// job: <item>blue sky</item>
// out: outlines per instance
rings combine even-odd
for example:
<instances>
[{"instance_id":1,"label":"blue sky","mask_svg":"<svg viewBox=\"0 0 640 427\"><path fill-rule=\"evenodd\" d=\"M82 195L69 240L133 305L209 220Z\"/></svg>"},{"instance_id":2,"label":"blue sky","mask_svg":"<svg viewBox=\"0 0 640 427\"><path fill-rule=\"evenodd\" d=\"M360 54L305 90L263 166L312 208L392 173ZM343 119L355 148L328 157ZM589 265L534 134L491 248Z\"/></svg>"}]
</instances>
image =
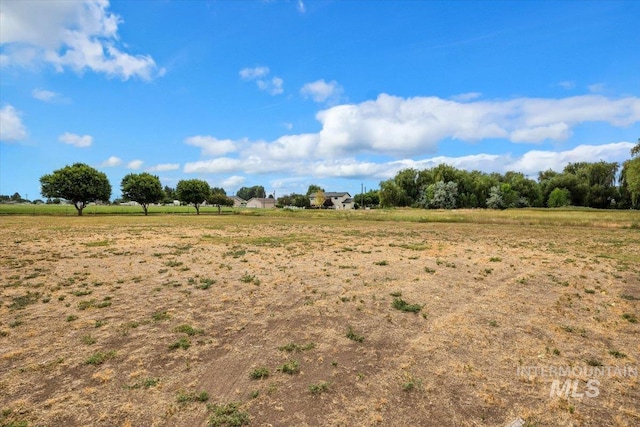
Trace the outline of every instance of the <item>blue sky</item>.
<instances>
[{"instance_id":1,"label":"blue sky","mask_svg":"<svg viewBox=\"0 0 640 427\"><path fill-rule=\"evenodd\" d=\"M268 193L305 192L310 183L320 184L328 191L359 192L362 184L370 190L405 167L428 168L443 162L460 168L502 172L513 169L534 177L543 169L561 170L569 161L624 161L640 135L640 2L634 1L222 1L81 1L73 2L0 0L0 194L19 193L32 199L40 197L39 176L74 162L85 162L108 174L115 198L120 195L120 181L127 173L149 171L159 176L163 184L174 187L180 179L200 178L233 194L241 186L263 185Z\"/></svg>"}]
</instances>

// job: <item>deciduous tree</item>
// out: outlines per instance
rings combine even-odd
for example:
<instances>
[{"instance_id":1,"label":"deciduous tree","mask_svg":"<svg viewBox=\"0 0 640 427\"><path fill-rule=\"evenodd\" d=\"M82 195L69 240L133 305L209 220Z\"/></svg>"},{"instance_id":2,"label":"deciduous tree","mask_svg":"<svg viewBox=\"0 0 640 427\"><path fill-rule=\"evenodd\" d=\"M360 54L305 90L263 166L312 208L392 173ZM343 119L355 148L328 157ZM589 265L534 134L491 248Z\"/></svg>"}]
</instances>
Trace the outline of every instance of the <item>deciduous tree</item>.
<instances>
[{"instance_id":1,"label":"deciduous tree","mask_svg":"<svg viewBox=\"0 0 640 427\"><path fill-rule=\"evenodd\" d=\"M49 198L60 198L65 199L73 203L77 211L79 216L82 216L83 210L89 202L98 201L109 201L112 189L106 174L103 173L83 163L77 163L57 170L50 174L44 175L40 178L42 196Z\"/></svg>"},{"instance_id":2,"label":"deciduous tree","mask_svg":"<svg viewBox=\"0 0 640 427\"><path fill-rule=\"evenodd\" d=\"M208 200L211 192L209 184L205 181L197 179L191 179L189 180L183 180L179 181L176 187L177 196L180 201L189 204L193 204L199 216L199 209L202 203Z\"/></svg>"},{"instance_id":3,"label":"deciduous tree","mask_svg":"<svg viewBox=\"0 0 640 427\"><path fill-rule=\"evenodd\" d=\"M137 174L128 174L122 179L121 186L122 196L125 200L138 202L142 207L145 215L148 215L148 210L149 204L161 202L165 196L163 189L158 176L157 176L145 172Z\"/></svg>"}]
</instances>

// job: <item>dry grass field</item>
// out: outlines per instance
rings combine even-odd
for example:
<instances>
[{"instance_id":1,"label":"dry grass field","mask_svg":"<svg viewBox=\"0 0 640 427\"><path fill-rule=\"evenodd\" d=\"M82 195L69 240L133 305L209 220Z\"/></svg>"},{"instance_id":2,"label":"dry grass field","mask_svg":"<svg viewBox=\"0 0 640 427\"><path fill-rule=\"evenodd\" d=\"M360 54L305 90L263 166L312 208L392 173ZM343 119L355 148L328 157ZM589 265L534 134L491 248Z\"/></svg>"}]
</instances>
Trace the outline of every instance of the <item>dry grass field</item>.
<instances>
[{"instance_id":1,"label":"dry grass field","mask_svg":"<svg viewBox=\"0 0 640 427\"><path fill-rule=\"evenodd\" d=\"M508 426L635 426L640 425L640 322L640 231L609 212L605 220L551 222L540 220L544 212L520 222L501 212L497 220L449 222L386 220L377 212L367 217L294 215L286 216L213 215L101 216L72 217L12 216L0 219L0 426L235 426ZM523 367L579 367L567 376L522 374ZM551 395L554 379L577 385L562 396ZM594 368L631 368L605 375ZM597 379L597 397L586 382Z\"/></svg>"}]
</instances>

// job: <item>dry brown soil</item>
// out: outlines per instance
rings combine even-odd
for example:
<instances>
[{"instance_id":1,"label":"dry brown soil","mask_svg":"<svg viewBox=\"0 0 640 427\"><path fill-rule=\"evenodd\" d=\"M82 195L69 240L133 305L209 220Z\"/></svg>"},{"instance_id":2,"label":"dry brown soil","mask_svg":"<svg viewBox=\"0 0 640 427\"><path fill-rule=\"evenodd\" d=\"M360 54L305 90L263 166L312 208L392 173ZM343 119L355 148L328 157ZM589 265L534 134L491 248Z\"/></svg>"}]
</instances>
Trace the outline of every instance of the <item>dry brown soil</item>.
<instances>
[{"instance_id":1,"label":"dry brown soil","mask_svg":"<svg viewBox=\"0 0 640 427\"><path fill-rule=\"evenodd\" d=\"M237 401L239 411L247 413L253 426L505 426L521 418L530 425L640 426L640 387L638 373L640 349L640 271L640 234L638 230L607 227L525 226L502 224L463 224L196 215L141 217L3 217L0 224L0 425L59 426L207 426L215 406ZM600 375L597 397L549 396L553 380L578 380L578 393L586 390L589 373L561 377L518 374L518 367L592 367L599 364L605 367L635 367L636 375ZM395 297L422 306L418 313L400 311L392 306ZM288 374L278 369L291 359L299 363L299 373ZM257 368L266 368L270 376L258 380L250 377ZM180 402L206 391L208 400ZM279 348L292 343L299 347L291 353ZM309 386L329 383L314 393ZM169 348L180 341L189 348ZM192 335L177 328L190 325Z\"/></svg>"}]
</instances>

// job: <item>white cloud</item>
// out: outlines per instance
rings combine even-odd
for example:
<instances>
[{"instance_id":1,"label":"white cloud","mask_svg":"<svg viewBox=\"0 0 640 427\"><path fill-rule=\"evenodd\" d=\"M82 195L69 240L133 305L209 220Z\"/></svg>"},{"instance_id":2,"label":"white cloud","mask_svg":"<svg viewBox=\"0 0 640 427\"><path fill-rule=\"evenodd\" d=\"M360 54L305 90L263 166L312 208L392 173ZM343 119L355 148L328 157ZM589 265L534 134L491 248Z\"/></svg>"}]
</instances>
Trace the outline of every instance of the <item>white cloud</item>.
<instances>
[{"instance_id":1,"label":"white cloud","mask_svg":"<svg viewBox=\"0 0 640 427\"><path fill-rule=\"evenodd\" d=\"M546 139L562 140L571 135L572 128L584 122L605 122L615 126L627 126L640 121L640 98L634 97L611 99L597 95L587 95L558 99L524 98L502 101L478 101L461 103L434 97L403 98L382 94L377 99L353 105L340 105L319 112L316 117L321 123L319 154L328 157L368 152L397 156L409 156L435 152L440 141L447 138L468 141L474 141L491 138L507 139L515 143L538 142Z\"/></svg>"},{"instance_id":2,"label":"white cloud","mask_svg":"<svg viewBox=\"0 0 640 427\"><path fill-rule=\"evenodd\" d=\"M40 89L33 89L32 94L33 98L46 102L53 102L60 96L56 93L48 90Z\"/></svg>"},{"instance_id":3,"label":"white cloud","mask_svg":"<svg viewBox=\"0 0 640 427\"><path fill-rule=\"evenodd\" d=\"M47 63L54 66L59 72L67 68L80 72L88 69L127 80L134 75L147 81L156 75L163 75L163 70L156 71L156 64L150 55L131 55L120 50L116 45L119 41L118 25L123 22L119 16L108 11L109 0L85 0L81 1L3 1L0 17L0 44L4 50L0 65L31 66L38 63Z\"/></svg>"},{"instance_id":4,"label":"white cloud","mask_svg":"<svg viewBox=\"0 0 640 427\"><path fill-rule=\"evenodd\" d=\"M109 158L100 164L100 167L114 167L119 166L123 163L121 159L115 156L110 156Z\"/></svg>"},{"instance_id":5,"label":"white cloud","mask_svg":"<svg viewBox=\"0 0 640 427\"><path fill-rule=\"evenodd\" d=\"M67 132L59 136L58 140L66 144L72 145L78 148L85 148L91 146L93 141L93 137L89 135L79 135Z\"/></svg>"},{"instance_id":6,"label":"white cloud","mask_svg":"<svg viewBox=\"0 0 640 427\"><path fill-rule=\"evenodd\" d=\"M303 0L298 0L297 3L297 8L300 13L304 13L306 12L306 8L304 3Z\"/></svg>"},{"instance_id":7,"label":"white cloud","mask_svg":"<svg viewBox=\"0 0 640 427\"><path fill-rule=\"evenodd\" d=\"M152 172L156 172L156 171L160 172L167 171L177 170L181 167L179 163L167 163L165 164L159 164L148 168L148 171Z\"/></svg>"},{"instance_id":8,"label":"white cloud","mask_svg":"<svg viewBox=\"0 0 640 427\"><path fill-rule=\"evenodd\" d=\"M27 135L26 129L21 120L21 113L12 106L11 105L7 105L0 109L0 141L17 141L25 139Z\"/></svg>"},{"instance_id":9,"label":"white cloud","mask_svg":"<svg viewBox=\"0 0 640 427\"><path fill-rule=\"evenodd\" d=\"M238 144L234 141L227 139L221 140L211 136L204 136L196 135L185 139L184 142L189 145L200 147L202 155L207 156L219 156L236 150Z\"/></svg>"},{"instance_id":10,"label":"white cloud","mask_svg":"<svg viewBox=\"0 0 640 427\"><path fill-rule=\"evenodd\" d=\"M204 161L190 162L186 163L184 167L184 172L187 173L229 173L242 170L242 164L238 159L226 158L223 157Z\"/></svg>"},{"instance_id":11,"label":"white cloud","mask_svg":"<svg viewBox=\"0 0 640 427\"><path fill-rule=\"evenodd\" d=\"M455 101L464 102L473 100L481 97L483 93L477 92L468 92L470 93L465 93L452 96L451 99Z\"/></svg>"},{"instance_id":12,"label":"white cloud","mask_svg":"<svg viewBox=\"0 0 640 427\"><path fill-rule=\"evenodd\" d=\"M323 102L337 102L343 93L343 88L334 80L328 83L323 78L314 82L304 84L300 91L301 94L306 98L311 98L316 102L322 103Z\"/></svg>"},{"instance_id":13,"label":"white cloud","mask_svg":"<svg viewBox=\"0 0 640 427\"><path fill-rule=\"evenodd\" d=\"M558 83L558 87L559 86L567 90L574 89L576 85L574 81L562 81Z\"/></svg>"},{"instance_id":14,"label":"white cloud","mask_svg":"<svg viewBox=\"0 0 640 427\"><path fill-rule=\"evenodd\" d=\"M264 66L259 66L254 68L244 68L239 73L242 79L249 81L255 81L258 88L263 91L270 93L272 95L277 95L284 92L283 85L284 81L279 77L275 76L270 79L268 77L270 71L268 67Z\"/></svg>"},{"instance_id":15,"label":"white cloud","mask_svg":"<svg viewBox=\"0 0 640 427\"><path fill-rule=\"evenodd\" d=\"M128 161L127 168L133 170L137 170L141 168L144 162L141 160L133 160L129 162Z\"/></svg>"},{"instance_id":16,"label":"white cloud","mask_svg":"<svg viewBox=\"0 0 640 427\"><path fill-rule=\"evenodd\" d=\"M240 187L246 180L246 178L242 176L238 176L234 175L224 180L222 183L223 188L227 189L228 188L236 189Z\"/></svg>"}]
</instances>

